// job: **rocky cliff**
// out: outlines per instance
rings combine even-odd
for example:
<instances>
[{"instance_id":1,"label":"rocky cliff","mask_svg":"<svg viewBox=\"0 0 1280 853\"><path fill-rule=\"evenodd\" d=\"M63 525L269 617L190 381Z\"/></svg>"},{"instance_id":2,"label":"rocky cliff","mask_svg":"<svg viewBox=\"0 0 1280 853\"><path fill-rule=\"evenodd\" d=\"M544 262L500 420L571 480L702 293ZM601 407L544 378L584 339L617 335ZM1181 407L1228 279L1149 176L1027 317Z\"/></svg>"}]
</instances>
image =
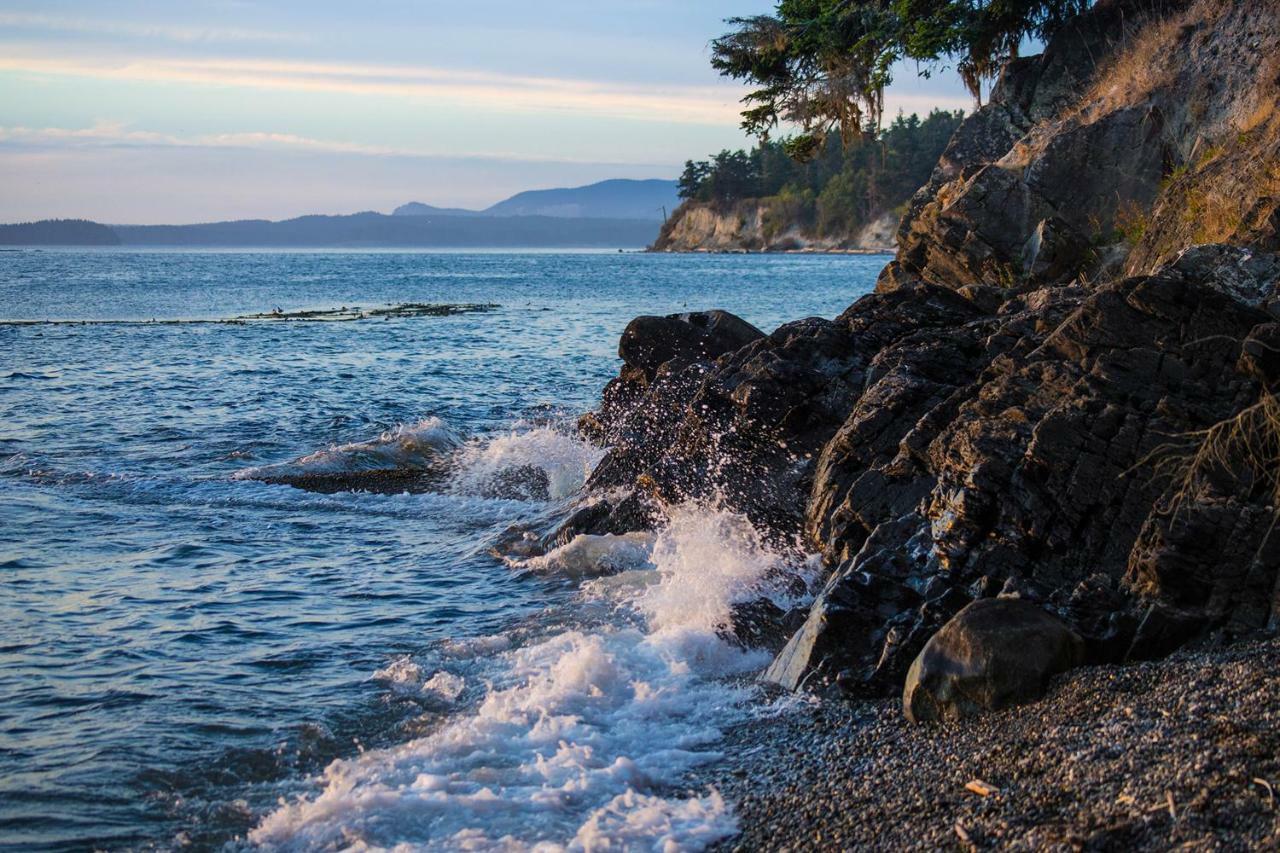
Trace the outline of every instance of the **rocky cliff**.
<instances>
[{"instance_id":1,"label":"rocky cliff","mask_svg":"<svg viewBox=\"0 0 1280 853\"><path fill-rule=\"evenodd\" d=\"M1221 0L1149 2L1104 2L1039 55L1017 61L1005 69L989 104L968 119L953 139L928 184L915 197L899 231L900 254L881 276L881 290L921 281L951 287L973 284L1048 284L1153 272L1191 244L1222 243L1272 250L1280 249L1280 160L1280 83L1280 20L1274 0L1244 3Z\"/></svg>"},{"instance_id":2,"label":"rocky cliff","mask_svg":"<svg viewBox=\"0 0 1280 853\"><path fill-rule=\"evenodd\" d=\"M672 252L767 252L790 251L844 251L891 252L894 248L894 233L898 226L899 216L892 212L883 214L854 234L820 235L805 227L788 211L766 201L745 200L725 205L688 201L679 207L664 227L653 247L653 251Z\"/></svg>"},{"instance_id":3,"label":"rocky cliff","mask_svg":"<svg viewBox=\"0 0 1280 853\"><path fill-rule=\"evenodd\" d=\"M789 614L766 602L743 609L738 633L787 639L767 677L786 686L834 684L855 695L899 692L913 659L944 623L972 601L1013 594L1055 613L1083 643L1082 660L1097 663L1160 656L1183 644L1250 636L1280 626L1280 536L1274 536L1280 496L1280 266L1278 225L1280 2L1236 3L1213 0L1162 4L1104 0L1039 55L1007 68L990 104L965 122L901 224L898 254L871 294L833 320L805 318L764 335L720 313L639 319L623 338L624 368L582 430L611 449L591 479L597 497L550 539L554 543L580 532L620 532L656 523L666 506L685 500L716 500L743 512L777 540L820 553L830 573L811 609Z\"/></svg>"}]
</instances>

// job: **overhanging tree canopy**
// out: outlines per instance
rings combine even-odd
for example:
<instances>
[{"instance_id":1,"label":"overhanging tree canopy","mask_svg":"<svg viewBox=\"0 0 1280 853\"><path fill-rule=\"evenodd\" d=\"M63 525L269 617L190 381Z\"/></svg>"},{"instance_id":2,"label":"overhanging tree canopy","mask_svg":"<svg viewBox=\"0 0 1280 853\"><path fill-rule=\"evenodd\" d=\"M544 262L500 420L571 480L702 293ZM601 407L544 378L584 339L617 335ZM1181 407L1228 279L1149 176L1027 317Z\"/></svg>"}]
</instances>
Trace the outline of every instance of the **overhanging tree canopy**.
<instances>
[{"instance_id":1,"label":"overhanging tree canopy","mask_svg":"<svg viewBox=\"0 0 1280 853\"><path fill-rule=\"evenodd\" d=\"M982 82L992 79L1006 61L1017 56L1019 45L1028 37L1044 39L1092 4L1093 0L779 0L775 14L729 19L731 31L712 42L712 66L722 74L760 87L744 97L743 128L764 140L782 123L796 126L800 132L788 141L788 150L800 159L817 153L828 134L838 131L845 142L879 128L883 112L883 94L898 59L919 61L925 76L938 64L952 63L969 91L980 102Z\"/></svg>"}]
</instances>

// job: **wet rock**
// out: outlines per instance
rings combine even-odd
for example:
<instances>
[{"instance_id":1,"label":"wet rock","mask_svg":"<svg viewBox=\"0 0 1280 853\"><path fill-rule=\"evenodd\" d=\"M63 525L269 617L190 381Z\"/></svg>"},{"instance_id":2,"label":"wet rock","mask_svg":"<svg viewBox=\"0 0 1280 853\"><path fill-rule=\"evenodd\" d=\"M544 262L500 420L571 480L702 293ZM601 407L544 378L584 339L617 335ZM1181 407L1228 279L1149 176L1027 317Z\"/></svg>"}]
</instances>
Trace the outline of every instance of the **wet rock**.
<instances>
[{"instance_id":1,"label":"wet rock","mask_svg":"<svg viewBox=\"0 0 1280 853\"><path fill-rule=\"evenodd\" d=\"M500 560L521 561L545 555L546 550L537 534L528 527L521 525L514 525L504 530L487 550L490 555Z\"/></svg>"},{"instance_id":2,"label":"wet rock","mask_svg":"<svg viewBox=\"0 0 1280 853\"><path fill-rule=\"evenodd\" d=\"M602 490L648 482L662 501L675 502L717 495L740 509L763 528L791 537L800 529L815 458L861 396L880 350L927 329L942 337L982 313L974 304L949 290L927 287L865 298L834 321L812 318L791 323L711 364L699 363L677 369L672 361L660 368L641 396L623 416L608 414L611 450L592 475L589 488Z\"/></svg>"},{"instance_id":3,"label":"wet rock","mask_svg":"<svg viewBox=\"0 0 1280 853\"><path fill-rule=\"evenodd\" d=\"M776 650L789 640L803 624L808 613L805 608L783 608L770 598L761 597L731 605L730 627L722 633L726 640L747 648Z\"/></svg>"},{"instance_id":4,"label":"wet rock","mask_svg":"<svg viewBox=\"0 0 1280 853\"><path fill-rule=\"evenodd\" d=\"M890 579L857 570L854 563L832 576L811 607L804 622L760 678L790 690L819 686L837 675L850 658L849 650L866 646L868 638L877 634L884 636L886 620L906 608L920 603L921 597L918 593Z\"/></svg>"},{"instance_id":5,"label":"wet rock","mask_svg":"<svg viewBox=\"0 0 1280 853\"><path fill-rule=\"evenodd\" d=\"M334 472L296 472L266 473L252 478L264 483L288 486L306 491L323 494L333 494L345 492L362 492L391 495L409 493L415 494L435 491L442 487L447 476L443 469L406 468L402 469L351 470Z\"/></svg>"},{"instance_id":6,"label":"wet rock","mask_svg":"<svg viewBox=\"0 0 1280 853\"><path fill-rule=\"evenodd\" d=\"M623 495L614 495L596 500L578 507L553 531L542 540L542 545L547 551L566 545L579 535L620 535L633 532L652 530L662 516L652 501L638 490Z\"/></svg>"},{"instance_id":7,"label":"wet rock","mask_svg":"<svg viewBox=\"0 0 1280 853\"><path fill-rule=\"evenodd\" d=\"M695 375L661 372L592 481L597 487L641 489L658 503L718 496L784 544L798 534L836 570L800 629L772 666L767 678L789 687L836 682L859 696L895 691L927 638L969 600L1015 590L1052 603L1069 618L1095 663L1155 654L1219 629L1240 637L1265 626L1271 601L1279 563L1266 552L1254 558L1269 528L1266 495L1257 473L1245 481L1231 475L1205 493L1219 496L1175 515L1167 511L1170 436L1194 434L1247 408L1259 398L1257 371L1240 360L1242 342L1255 331L1260 346L1269 318L1229 290L1197 277L1214 268L1186 267L1097 287L1049 287L1010 295L993 314L962 294L925 285L865 298L834 322L813 320L789 325ZM642 428L658 424L658 441Z\"/></svg>"},{"instance_id":8,"label":"wet rock","mask_svg":"<svg viewBox=\"0 0 1280 853\"><path fill-rule=\"evenodd\" d=\"M903 694L903 710L911 722L953 720L1041 698L1052 676L1083 663L1083 642L1060 620L1028 601L1016 597L978 600L963 609L929 640L909 671Z\"/></svg>"},{"instance_id":9,"label":"wet rock","mask_svg":"<svg viewBox=\"0 0 1280 853\"><path fill-rule=\"evenodd\" d=\"M724 354L738 349L764 336L763 332L735 315L721 309L664 316L643 316L630 321L619 342L619 355L628 367L641 371L651 379L660 366L674 360L686 362L715 359Z\"/></svg>"},{"instance_id":10,"label":"wet rock","mask_svg":"<svg viewBox=\"0 0 1280 853\"><path fill-rule=\"evenodd\" d=\"M1280 603L1280 536L1270 536L1278 505L1275 473L1278 416L1265 404L1280 378L1275 327L1280 310L1280 227L1273 171L1280 148L1280 117L1255 106L1275 103L1277 79L1259 72L1257 46L1280 44L1280 18L1199 0L1153 7L1132 0L1101 0L1037 56L1009 64L990 103L965 121L903 220L898 257L883 273L876 292L835 318L793 322L712 362L635 356L607 391L592 424L612 448L590 481L591 489L642 488L658 502L713 499L744 514L778 544L800 540L835 570L802 627L770 668L770 679L789 686L835 681L853 694L893 690L927 638L970 598L1017 591L1062 613L1094 663L1152 656L1198 639L1246 637L1276 622ZM1136 13L1181 15L1185 24L1151 29L1165 51L1142 59L1161 71L1137 89L1109 76L1134 65L1107 61L1127 41L1114 36ZM1208 435L1229 437L1195 462Z\"/></svg>"}]
</instances>

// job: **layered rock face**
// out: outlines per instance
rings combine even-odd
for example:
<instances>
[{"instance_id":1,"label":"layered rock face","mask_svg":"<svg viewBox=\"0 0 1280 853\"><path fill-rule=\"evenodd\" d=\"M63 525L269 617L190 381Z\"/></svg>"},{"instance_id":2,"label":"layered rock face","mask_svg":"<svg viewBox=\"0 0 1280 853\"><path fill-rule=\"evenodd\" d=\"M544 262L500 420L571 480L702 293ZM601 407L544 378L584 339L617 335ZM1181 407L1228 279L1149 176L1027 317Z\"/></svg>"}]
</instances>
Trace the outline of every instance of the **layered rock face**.
<instances>
[{"instance_id":1,"label":"layered rock face","mask_svg":"<svg viewBox=\"0 0 1280 853\"><path fill-rule=\"evenodd\" d=\"M891 212L880 216L855 233L832 235L815 234L788 218L786 211L775 211L766 203L755 200L745 200L724 206L707 203L687 202L674 212L671 220L662 230L652 250L663 252L730 252L835 251L889 252L894 250L894 235L899 218Z\"/></svg>"},{"instance_id":2,"label":"layered rock face","mask_svg":"<svg viewBox=\"0 0 1280 853\"><path fill-rule=\"evenodd\" d=\"M1280 325L1280 257L1274 255L1274 199L1261 184L1238 199L1253 212L1219 244L1203 245L1164 228L1166 194L1192 172L1177 173L1202 134L1276 91L1267 67L1280 52L1272 4L1205 2L1180 5L1132 30L1120 29L1138 4L1103 3L1039 57L1018 61L1004 76L997 101L964 124L903 225L901 250L877 289L835 319L800 320L734 348L693 343L656 365L624 340L626 366L584 427L611 450L590 483L606 499L565 532L617 532L660 519L662 505L684 500L715 501L743 512L782 544L820 553L831 574L767 676L785 686L836 684L855 695L899 692L912 663L940 628L972 602L1011 594L1062 619L1091 662L1159 656L1191 640L1242 637L1280 623L1280 535L1271 536L1280 503ZM1113 221L1124 202L1146 198L1159 242L1107 247L1087 236L1083 223ZM1144 93L1112 96L1099 79L1146 60L1161 73ZM1247 42L1251 64L1201 75L1207 55L1237 56ZM1194 128L1174 108L1188 85L1204 96ZM1240 145L1261 152L1273 137L1266 123L1238 132ZM1188 48L1171 56L1130 55L1164 38Z\"/></svg>"}]
</instances>

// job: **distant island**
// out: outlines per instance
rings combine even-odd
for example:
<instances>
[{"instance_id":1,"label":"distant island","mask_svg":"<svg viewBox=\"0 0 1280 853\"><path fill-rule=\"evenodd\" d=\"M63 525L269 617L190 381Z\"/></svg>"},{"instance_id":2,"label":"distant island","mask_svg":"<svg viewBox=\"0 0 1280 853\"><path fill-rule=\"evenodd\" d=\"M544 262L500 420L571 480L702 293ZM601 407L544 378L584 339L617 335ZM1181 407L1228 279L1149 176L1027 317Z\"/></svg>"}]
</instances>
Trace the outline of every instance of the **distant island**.
<instances>
[{"instance_id":1,"label":"distant island","mask_svg":"<svg viewBox=\"0 0 1280 853\"><path fill-rule=\"evenodd\" d=\"M415 202L399 207L391 215L370 211L347 215L309 215L282 221L246 220L180 225L105 225L84 220L51 220L0 226L0 246L96 246L374 248L645 248L655 240L665 212L678 204L675 180L610 180L582 187L523 192L481 211L435 207Z\"/></svg>"}]
</instances>

